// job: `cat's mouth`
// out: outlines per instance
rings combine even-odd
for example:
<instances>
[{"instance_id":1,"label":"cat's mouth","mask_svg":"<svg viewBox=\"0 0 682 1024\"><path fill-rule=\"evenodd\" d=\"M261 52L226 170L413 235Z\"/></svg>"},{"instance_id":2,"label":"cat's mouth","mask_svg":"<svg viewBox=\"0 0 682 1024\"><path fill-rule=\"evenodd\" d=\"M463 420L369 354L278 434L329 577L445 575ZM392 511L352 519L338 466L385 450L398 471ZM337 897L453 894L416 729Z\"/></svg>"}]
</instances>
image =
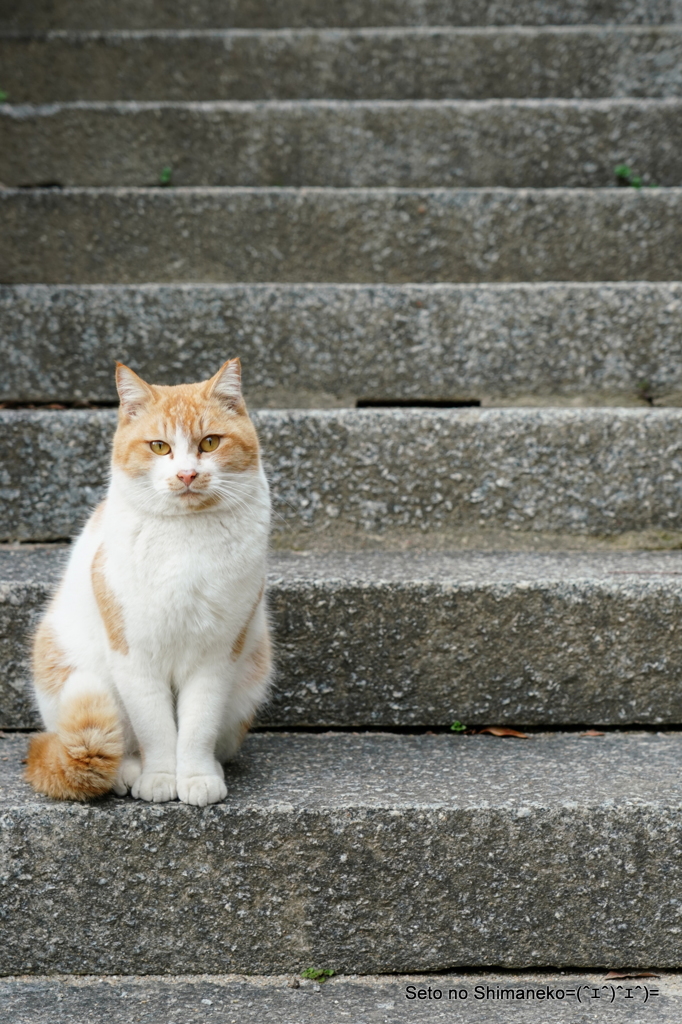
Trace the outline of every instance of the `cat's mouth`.
<instances>
[{"instance_id":1,"label":"cat's mouth","mask_svg":"<svg viewBox=\"0 0 682 1024\"><path fill-rule=\"evenodd\" d=\"M192 483L179 486L170 485L171 492L176 496L181 498L190 497L196 497L205 495L206 491L206 484L199 485L198 487L194 481Z\"/></svg>"},{"instance_id":2,"label":"cat's mouth","mask_svg":"<svg viewBox=\"0 0 682 1024\"><path fill-rule=\"evenodd\" d=\"M199 509L210 507L214 505L220 500L218 495L212 493L208 493L203 487L201 490L193 489L190 486L181 491L177 489L173 491L174 495L180 500L183 505Z\"/></svg>"}]
</instances>

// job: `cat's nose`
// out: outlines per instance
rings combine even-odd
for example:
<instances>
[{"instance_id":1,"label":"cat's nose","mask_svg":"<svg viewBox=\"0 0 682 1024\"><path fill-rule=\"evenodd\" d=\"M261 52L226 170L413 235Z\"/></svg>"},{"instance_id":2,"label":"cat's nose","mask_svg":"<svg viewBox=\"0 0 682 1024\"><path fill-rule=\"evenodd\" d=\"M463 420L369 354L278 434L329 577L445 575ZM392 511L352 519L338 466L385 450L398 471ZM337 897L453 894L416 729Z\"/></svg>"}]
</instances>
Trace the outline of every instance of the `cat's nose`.
<instances>
[{"instance_id":1,"label":"cat's nose","mask_svg":"<svg viewBox=\"0 0 682 1024\"><path fill-rule=\"evenodd\" d=\"M189 487L198 474L195 470L189 470L187 471L181 471L177 473L177 477L188 487Z\"/></svg>"}]
</instances>

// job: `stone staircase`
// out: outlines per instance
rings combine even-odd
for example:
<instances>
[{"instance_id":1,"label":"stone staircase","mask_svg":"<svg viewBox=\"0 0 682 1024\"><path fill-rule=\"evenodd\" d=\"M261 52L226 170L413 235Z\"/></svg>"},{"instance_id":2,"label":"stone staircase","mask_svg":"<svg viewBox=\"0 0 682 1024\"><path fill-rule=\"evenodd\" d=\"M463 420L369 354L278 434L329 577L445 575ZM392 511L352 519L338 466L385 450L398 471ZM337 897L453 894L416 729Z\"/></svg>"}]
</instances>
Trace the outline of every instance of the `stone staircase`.
<instances>
[{"instance_id":1,"label":"stone staircase","mask_svg":"<svg viewBox=\"0 0 682 1024\"><path fill-rule=\"evenodd\" d=\"M682 572L682 5L676 0L511 0L507 2L173 0L0 3L0 182L0 403L0 772L2 973L37 976L0 987L18 1021L47 1021L55 997L86 1011L95 990L44 980L47 975L278 974L318 965L346 974L498 969L681 968L682 694L680 687ZM37 724L28 693L26 639L63 561L65 546L105 487L115 399L111 364L118 357L160 384L201 378L238 353L271 478L276 516L269 590L280 666L273 699L228 775L228 801L206 809L108 799L86 807L48 802L20 779L26 732ZM210 998L238 1007L241 1019L336 1019L332 999L359 1000L344 981L279 993L254 978ZM169 1021L195 999L193 992L119 978L110 1021L142 992ZM384 984L366 982L376 1021L453 1019L391 1002ZM450 732L452 721L531 730L526 740ZM618 188L614 167L626 162L645 186ZM671 988L660 1010L678 1020L680 992Z\"/></svg>"}]
</instances>

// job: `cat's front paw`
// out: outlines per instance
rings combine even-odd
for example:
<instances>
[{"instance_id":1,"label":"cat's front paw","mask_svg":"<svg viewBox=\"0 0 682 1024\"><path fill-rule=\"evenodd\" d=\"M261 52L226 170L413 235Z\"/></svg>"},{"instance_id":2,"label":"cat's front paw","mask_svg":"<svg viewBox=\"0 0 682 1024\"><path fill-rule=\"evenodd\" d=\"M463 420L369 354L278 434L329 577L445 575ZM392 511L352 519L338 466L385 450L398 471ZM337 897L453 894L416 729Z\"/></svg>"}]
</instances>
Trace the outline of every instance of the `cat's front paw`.
<instances>
[{"instance_id":1,"label":"cat's front paw","mask_svg":"<svg viewBox=\"0 0 682 1024\"><path fill-rule=\"evenodd\" d=\"M115 781L113 785L113 790L116 795L121 796L126 796L131 790L141 774L142 769L140 758L135 756L128 756L123 758Z\"/></svg>"},{"instance_id":2,"label":"cat's front paw","mask_svg":"<svg viewBox=\"0 0 682 1024\"><path fill-rule=\"evenodd\" d=\"M168 802L176 799L177 795L176 780L174 774L159 772L143 772L132 786L132 796L137 799L153 802Z\"/></svg>"},{"instance_id":3,"label":"cat's front paw","mask_svg":"<svg viewBox=\"0 0 682 1024\"><path fill-rule=\"evenodd\" d=\"M198 806L204 806L224 800L227 795L227 788L223 778L217 775L190 775L186 776L179 776L177 782L178 797L182 802Z\"/></svg>"}]
</instances>

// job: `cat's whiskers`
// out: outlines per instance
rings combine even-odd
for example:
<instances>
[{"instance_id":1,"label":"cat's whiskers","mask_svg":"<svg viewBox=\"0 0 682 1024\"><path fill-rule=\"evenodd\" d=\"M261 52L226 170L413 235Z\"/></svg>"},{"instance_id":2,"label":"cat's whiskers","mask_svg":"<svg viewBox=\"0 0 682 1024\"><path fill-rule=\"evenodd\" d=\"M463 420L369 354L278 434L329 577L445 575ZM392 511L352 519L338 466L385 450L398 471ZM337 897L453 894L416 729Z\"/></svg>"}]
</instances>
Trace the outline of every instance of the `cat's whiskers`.
<instances>
[{"instance_id":1,"label":"cat's whiskers","mask_svg":"<svg viewBox=\"0 0 682 1024\"><path fill-rule=\"evenodd\" d=\"M263 508L268 509L271 515L276 517L284 523L287 522L286 517L283 515L272 506L271 502L260 499L249 498L249 508ZM227 498L238 497L231 492L226 492L222 491L222 496ZM286 504L297 514L301 511L297 509L290 502L283 502Z\"/></svg>"},{"instance_id":2,"label":"cat's whiskers","mask_svg":"<svg viewBox=\"0 0 682 1024\"><path fill-rule=\"evenodd\" d=\"M228 508L232 509L236 508L248 514L260 507L267 507L265 503L253 502L248 502L239 496L233 493L227 492L221 489L216 490L224 504L227 504Z\"/></svg>"}]
</instances>

